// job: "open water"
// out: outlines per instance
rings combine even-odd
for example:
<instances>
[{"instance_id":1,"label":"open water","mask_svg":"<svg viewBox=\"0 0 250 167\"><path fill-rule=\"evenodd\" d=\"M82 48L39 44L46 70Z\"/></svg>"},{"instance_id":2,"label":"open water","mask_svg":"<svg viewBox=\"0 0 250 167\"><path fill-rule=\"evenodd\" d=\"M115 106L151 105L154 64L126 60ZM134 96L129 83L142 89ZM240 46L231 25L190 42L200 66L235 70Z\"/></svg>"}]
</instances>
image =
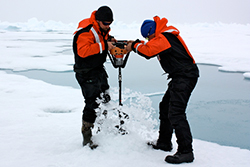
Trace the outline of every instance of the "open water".
<instances>
[{"instance_id":1,"label":"open water","mask_svg":"<svg viewBox=\"0 0 250 167\"><path fill-rule=\"evenodd\" d=\"M246 80L241 73L233 73L219 72L217 66L205 65L199 64L200 76L198 83L191 97L187 110L187 114L194 139L195 138L217 143L222 145L239 147L250 150L250 80ZM149 69L149 67L156 67L154 66L148 66L148 63L140 64L140 68L130 64L134 64L129 62L126 68L122 69L122 87L131 89L133 91L140 92L149 96L152 101L152 107L156 109L156 113L155 116L158 117L158 105L167 87L168 80L166 75L161 75L162 72L160 67L157 69ZM37 79L56 85L70 86L75 88L80 89L74 77L73 71L61 72L51 72L43 70L28 70L30 71L13 72L16 74L24 75L30 78ZM110 63L106 63L106 67L109 74L109 83L111 87L118 87L118 70L113 68ZM9 73L14 73L11 71L6 71Z\"/></svg>"}]
</instances>

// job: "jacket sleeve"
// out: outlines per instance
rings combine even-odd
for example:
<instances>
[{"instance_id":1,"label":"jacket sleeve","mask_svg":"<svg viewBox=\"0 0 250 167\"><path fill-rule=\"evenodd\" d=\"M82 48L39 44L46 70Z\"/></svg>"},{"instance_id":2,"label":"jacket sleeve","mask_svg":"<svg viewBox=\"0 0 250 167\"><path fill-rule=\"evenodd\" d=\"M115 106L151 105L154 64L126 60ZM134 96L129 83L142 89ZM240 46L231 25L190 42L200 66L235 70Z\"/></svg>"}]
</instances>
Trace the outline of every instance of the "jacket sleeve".
<instances>
[{"instance_id":1,"label":"jacket sleeve","mask_svg":"<svg viewBox=\"0 0 250 167\"><path fill-rule=\"evenodd\" d=\"M136 40L132 45L132 47L133 51L146 58L149 59L170 48L171 48L171 46L168 40L161 34L160 35L152 39L146 43L145 43L141 41Z\"/></svg>"},{"instance_id":2,"label":"jacket sleeve","mask_svg":"<svg viewBox=\"0 0 250 167\"><path fill-rule=\"evenodd\" d=\"M96 55L94 54L102 53L105 49L106 46L104 41L99 42L101 43L96 43L95 40L95 38L91 32L84 32L80 34L77 40L77 51L79 56L83 58L85 58L89 56Z\"/></svg>"}]
</instances>

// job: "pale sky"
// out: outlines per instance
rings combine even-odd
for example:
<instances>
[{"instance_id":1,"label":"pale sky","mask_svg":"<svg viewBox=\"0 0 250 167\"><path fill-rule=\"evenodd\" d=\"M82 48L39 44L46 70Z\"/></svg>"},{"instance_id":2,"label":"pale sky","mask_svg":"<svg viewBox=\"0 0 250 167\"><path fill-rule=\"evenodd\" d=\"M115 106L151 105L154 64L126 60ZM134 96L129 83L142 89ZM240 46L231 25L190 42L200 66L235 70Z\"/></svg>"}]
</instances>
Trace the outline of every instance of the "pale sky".
<instances>
[{"instance_id":1,"label":"pale sky","mask_svg":"<svg viewBox=\"0 0 250 167\"><path fill-rule=\"evenodd\" d=\"M108 5L113 11L115 21L121 21L128 24L135 22L140 23L146 19L150 19L154 16L157 15L161 17L166 17L171 23L195 23L202 22L213 23L217 22L228 23L236 23L245 24L250 23L250 0L122 0L124 1L118 0L0 0L0 21L17 22L25 22L29 19L35 17L39 20L47 21L49 20L60 21L64 23L77 23L81 20L90 16L91 12L103 5Z\"/></svg>"}]
</instances>

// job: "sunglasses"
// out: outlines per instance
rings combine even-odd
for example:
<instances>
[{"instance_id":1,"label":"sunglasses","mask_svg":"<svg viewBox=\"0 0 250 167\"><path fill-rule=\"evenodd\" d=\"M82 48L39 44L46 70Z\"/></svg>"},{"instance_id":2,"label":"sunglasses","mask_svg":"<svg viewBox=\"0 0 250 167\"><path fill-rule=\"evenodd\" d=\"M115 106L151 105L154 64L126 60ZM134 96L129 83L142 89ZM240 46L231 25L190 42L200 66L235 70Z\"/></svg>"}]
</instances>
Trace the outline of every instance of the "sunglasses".
<instances>
[{"instance_id":1,"label":"sunglasses","mask_svg":"<svg viewBox=\"0 0 250 167\"><path fill-rule=\"evenodd\" d=\"M106 22L102 21L103 25L105 25L106 26L111 24L113 22Z\"/></svg>"}]
</instances>

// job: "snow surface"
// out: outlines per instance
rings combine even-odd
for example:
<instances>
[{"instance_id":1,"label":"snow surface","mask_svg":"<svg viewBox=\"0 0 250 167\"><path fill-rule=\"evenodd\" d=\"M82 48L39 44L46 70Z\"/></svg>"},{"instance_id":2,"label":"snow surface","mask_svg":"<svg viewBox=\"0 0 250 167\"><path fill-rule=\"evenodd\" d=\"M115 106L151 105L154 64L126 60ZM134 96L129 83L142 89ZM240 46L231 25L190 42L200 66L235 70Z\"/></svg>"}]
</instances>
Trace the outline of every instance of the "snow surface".
<instances>
[{"instance_id":1,"label":"snow surface","mask_svg":"<svg viewBox=\"0 0 250 167\"><path fill-rule=\"evenodd\" d=\"M130 118L125 124L130 134L122 136L116 133L114 126L118 122L117 113L112 108L117 107L118 92L117 88L111 88L112 101L108 106L101 105L102 109L109 109L108 118L103 122L102 130L99 134L94 133L94 141L100 145L95 151L81 145L82 139L80 131L81 123L81 111L83 107L83 98L80 91L71 87L52 85L39 80L30 79L21 75L8 74L4 71L0 71L0 116L0 164L4 167L26 166L47 167L64 167L92 166L97 167L114 166L135 167L170 166L175 166L164 162L165 155L175 154L176 148L175 136L173 139L174 149L171 153L153 150L147 146L146 142L156 139L158 134L154 127L158 122L151 117L154 112L149 98L137 92L132 92L128 89L123 90L124 105L121 110L129 114ZM72 33L77 25L51 21L43 22L34 18L25 23L14 23L0 22L0 69L11 69L15 71L35 69L41 69L60 72L72 70L73 58L71 49ZM182 35L198 63L220 65L219 70L231 72L242 72L245 78L250 78L250 46L250 25L246 25L215 23L214 24L201 23L189 25L176 25L180 30ZM194 139L195 162L181 165L186 166L208 167L213 166L227 167L234 166L250 166L250 150L233 147L223 146L213 143ZM133 39L140 38L139 24L125 25L121 22L112 24L112 34L118 39ZM97 132L97 123L93 132Z\"/></svg>"},{"instance_id":2,"label":"snow surface","mask_svg":"<svg viewBox=\"0 0 250 167\"><path fill-rule=\"evenodd\" d=\"M0 67L16 70L35 69L45 69L55 71L72 70L72 67L67 65L73 63L73 59L69 55L65 55L62 58L58 53L63 45L68 45L70 50L72 35L78 24L64 24L60 22L50 21L47 22L39 21L35 18L33 18L24 23L16 23L0 22L1 50L1 54L7 54L12 56L1 57ZM250 24L245 25L239 24L233 24L216 23L212 24L204 23L199 23L195 24L172 24L180 30L182 36L187 44L197 63L219 65L218 69L221 71L232 72L240 72L244 73L244 77L249 78L250 72L250 55L249 57L250 49L249 45L250 41ZM111 27L112 29L111 34L115 36L118 39L142 39L139 30L140 25L136 23L129 25L127 25L121 22L114 22ZM33 58L41 56L46 63L36 64L37 60ZM29 58L29 61L24 61L16 63L16 58L20 59ZM57 58L56 66L48 63ZM16 54L18 50L22 50L21 54ZM36 39L40 41L39 45L37 45ZM24 41L28 40L24 43L20 44L20 41ZM61 42L54 43L54 39ZM39 52L33 53L39 48ZM46 46L46 49L40 49ZM52 42L50 43L42 43L44 42ZM11 57L15 55L15 59ZM52 41L45 41L50 39ZM64 42L61 41L63 38ZM28 49L24 52L22 51Z\"/></svg>"}]
</instances>

